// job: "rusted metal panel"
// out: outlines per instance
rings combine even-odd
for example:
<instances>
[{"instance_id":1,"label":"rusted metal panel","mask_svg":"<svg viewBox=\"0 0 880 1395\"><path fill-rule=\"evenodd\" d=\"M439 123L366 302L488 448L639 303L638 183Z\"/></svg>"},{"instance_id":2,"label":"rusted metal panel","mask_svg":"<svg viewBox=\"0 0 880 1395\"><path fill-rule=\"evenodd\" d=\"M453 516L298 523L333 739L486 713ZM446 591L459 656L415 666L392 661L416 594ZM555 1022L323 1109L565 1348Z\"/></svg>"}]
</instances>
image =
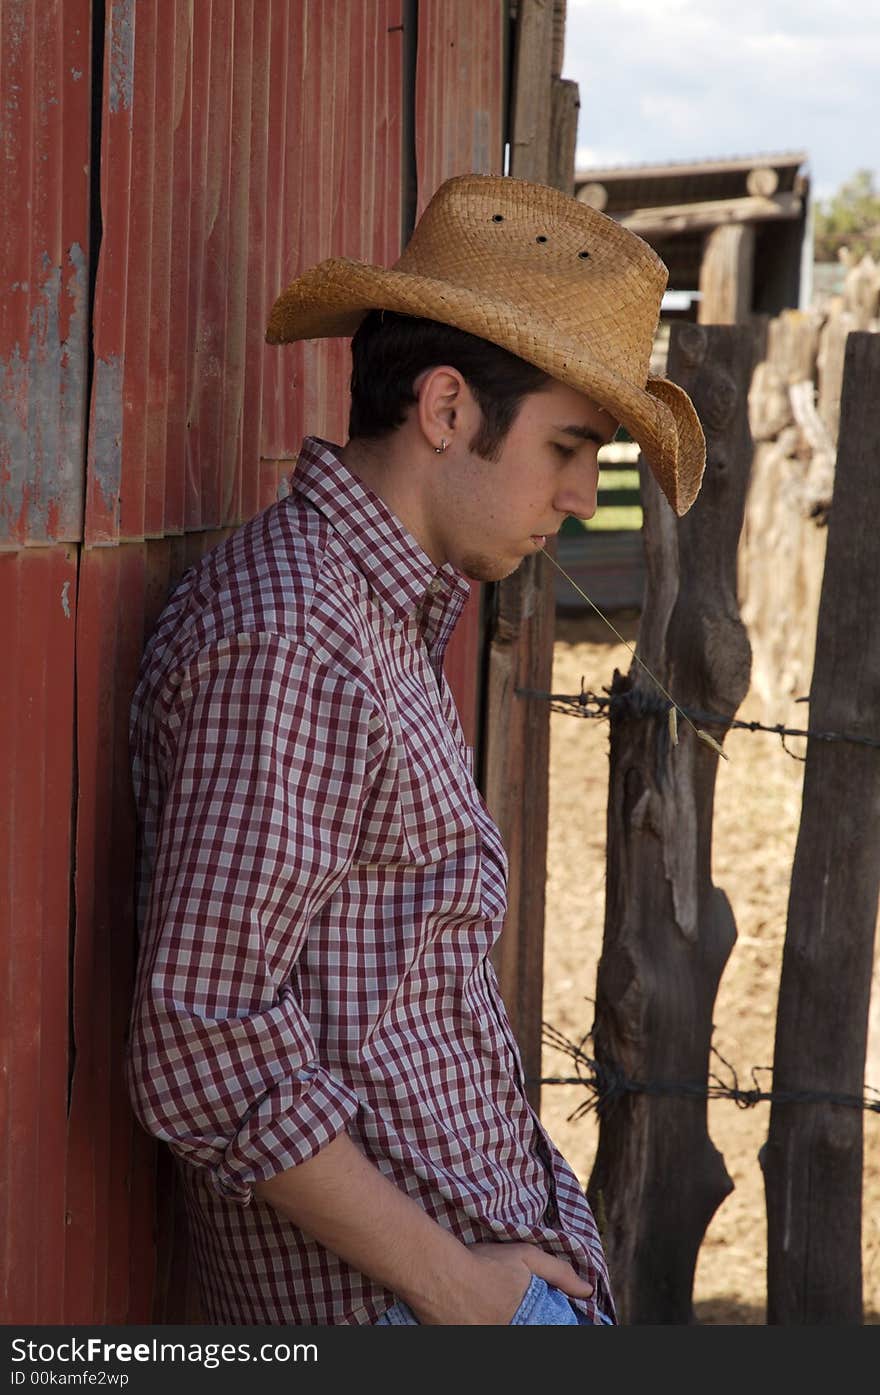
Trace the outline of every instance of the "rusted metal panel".
<instances>
[{"instance_id":1,"label":"rusted metal panel","mask_svg":"<svg viewBox=\"0 0 880 1395\"><path fill-rule=\"evenodd\" d=\"M65 1141L68 1061L67 1010L73 759L74 683L73 666L77 587L76 547L54 546L0 554L0 623L5 661L0 666L0 766L4 774L4 796L0 803L0 923L3 927L0 1058L0 1131L4 1152L0 1211L3 1322L61 1322L63 1313L65 1214Z\"/></svg>"},{"instance_id":2,"label":"rusted metal panel","mask_svg":"<svg viewBox=\"0 0 880 1395\"><path fill-rule=\"evenodd\" d=\"M0 232L4 286L0 302L0 546L76 539L81 535L83 450L87 361L90 79L90 6L87 0L48 5L6 0L0 7L0 142L0 206L5 211Z\"/></svg>"},{"instance_id":3,"label":"rusted metal panel","mask_svg":"<svg viewBox=\"0 0 880 1395\"><path fill-rule=\"evenodd\" d=\"M481 638L481 594L484 588L477 583L472 583L470 597L447 648L444 664L444 671L453 692L467 743L474 748L477 738L478 687L480 678L478 660Z\"/></svg>"},{"instance_id":4,"label":"rusted metal panel","mask_svg":"<svg viewBox=\"0 0 880 1395\"><path fill-rule=\"evenodd\" d=\"M101 193L104 230L98 266L94 330L95 360L86 534L89 544L221 526L241 521L275 496L278 481L306 429L338 440L347 426L348 347L343 340L268 350L262 337L270 301L303 267L334 254L387 262L400 253L403 0L348 6L317 0L302 5L280 0L258 6L215 0L211 5L175 8L173 25L158 0L109 0L106 17Z\"/></svg>"},{"instance_id":5,"label":"rusted metal panel","mask_svg":"<svg viewBox=\"0 0 880 1395\"><path fill-rule=\"evenodd\" d=\"M118 538L123 449L126 304L129 277L136 267L128 261L130 221L134 52L134 0L108 0L106 10L103 108L101 114L101 151L100 190L102 233L93 315L92 336L94 359L89 428L86 491L85 536L88 542L112 542Z\"/></svg>"},{"instance_id":6,"label":"rusted metal panel","mask_svg":"<svg viewBox=\"0 0 880 1395\"><path fill-rule=\"evenodd\" d=\"M129 708L144 644L182 571L228 533L207 530L173 538L84 549L80 561L76 639L77 724L76 728L77 812L74 896L75 924L71 994L72 1058L66 1142L66 1234L64 1323L140 1323L152 1321L156 1273L156 1149L134 1120L122 1074L133 981L136 940L133 903L135 830L128 747ZM66 1000L61 1015L66 1036Z\"/></svg>"},{"instance_id":7,"label":"rusted metal panel","mask_svg":"<svg viewBox=\"0 0 880 1395\"><path fill-rule=\"evenodd\" d=\"M160 540L86 549L81 556L76 634L77 756L75 923L71 1001L72 1042L69 1117L61 1113L61 1137L53 1160L62 1189L61 1212L67 1216L55 1235L54 1269L64 1280L63 1312L56 1319L69 1323L151 1322L156 1284L156 1147L134 1121L123 1079L124 1048L133 981L135 934L133 913L134 825L127 736L129 708L143 645L181 572L226 534L206 531ZM66 1047L67 997L57 1011ZM31 1314L30 1321L49 1321L44 1307ZM65 910L70 861L69 850L64 865ZM66 939L61 964L67 965Z\"/></svg>"}]
</instances>

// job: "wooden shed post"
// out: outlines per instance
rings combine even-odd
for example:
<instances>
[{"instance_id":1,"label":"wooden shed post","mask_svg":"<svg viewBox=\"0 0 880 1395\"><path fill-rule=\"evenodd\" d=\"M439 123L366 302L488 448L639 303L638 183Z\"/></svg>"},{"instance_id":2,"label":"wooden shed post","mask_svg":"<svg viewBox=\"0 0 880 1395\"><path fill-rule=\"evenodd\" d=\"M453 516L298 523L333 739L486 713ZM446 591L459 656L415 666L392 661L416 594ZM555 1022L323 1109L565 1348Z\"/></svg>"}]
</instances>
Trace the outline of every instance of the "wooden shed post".
<instances>
[{"instance_id":1,"label":"wooden shed post","mask_svg":"<svg viewBox=\"0 0 880 1395\"><path fill-rule=\"evenodd\" d=\"M601 1226L621 1318L625 1324L689 1324L696 1259L706 1226L733 1184L708 1134L706 1089L714 1002L720 977L736 935L728 898L711 880L713 798L718 756L680 719L678 747L672 747L665 701L653 681L634 663L627 677L615 673L612 691L606 914L603 950L598 970L594 1047L608 1089L621 1077L644 1084L644 1090L605 1094L599 1100L599 1144L587 1193ZM680 704L731 719L749 686L750 649L736 602L736 556L751 459L746 397L763 327L672 326L668 375L691 393L707 435L708 463L701 493L688 515L678 522L649 474L642 469L646 586L637 653ZM710 732L720 742L727 728L713 725Z\"/></svg>"},{"instance_id":2,"label":"wooden shed post","mask_svg":"<svg viewBox=\"0 0 880 1395\"><path fill-rule=\"evenodd\" d=\"M732 223L717 227L707 236L700 269L698 319L699 324L736 324L746 322L751 310L753 287L753 269L755 242L754 223Z\"/></svg>"},{"instance_id":3,"label":"wooden shed post","mask_svg":"<svg viewBox=\"0 0 880 1395\"><path fill-rule=\"evenodd\" d=\"M808 744L802 815L793 869L777 1017L773 1079L774 1093L808 1091L859 1099L863 1091L871 976L880 883L880 750L862 745L811 740ZM862 1322L861 1236L863 1127L862 1109L830 1101L773 1101L767 1145L762 1152L768 1219L768 1324L858 1324ZM838 454L816 638L815 661L810 698L810 728L880 740L880 615L877 605L877 519L880 514L880 473L877 469L877 442L880 437L880 334L851 333L847 341Z\"/></svg>"}]
</instances>

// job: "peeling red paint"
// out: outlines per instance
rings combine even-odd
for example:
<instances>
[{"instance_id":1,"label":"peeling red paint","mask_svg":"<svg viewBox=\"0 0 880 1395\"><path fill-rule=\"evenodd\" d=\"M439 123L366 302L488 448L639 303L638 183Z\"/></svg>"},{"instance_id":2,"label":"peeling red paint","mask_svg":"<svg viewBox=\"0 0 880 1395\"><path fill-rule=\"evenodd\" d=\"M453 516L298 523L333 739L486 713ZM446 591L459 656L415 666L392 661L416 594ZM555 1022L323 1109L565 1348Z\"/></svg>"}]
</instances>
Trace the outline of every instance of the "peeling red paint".
<instances>
[{"instance_id":1,"label":"peeling red paint","mask_svg":"<svg viewBox=\"0 0 880 1395\"><path fill-rule=\"evenodd\" d=\"M3 157L0 161L0 258L9 290L0 297L0 547L78 539L81 535L87 351L88 251L88 169L90 94L87 83L72 76L71 68L90 74L90 21L88 0L74 0L63 6L35 6L14 0L0 7L0 116Z\"/></svg>"}]
</instances>

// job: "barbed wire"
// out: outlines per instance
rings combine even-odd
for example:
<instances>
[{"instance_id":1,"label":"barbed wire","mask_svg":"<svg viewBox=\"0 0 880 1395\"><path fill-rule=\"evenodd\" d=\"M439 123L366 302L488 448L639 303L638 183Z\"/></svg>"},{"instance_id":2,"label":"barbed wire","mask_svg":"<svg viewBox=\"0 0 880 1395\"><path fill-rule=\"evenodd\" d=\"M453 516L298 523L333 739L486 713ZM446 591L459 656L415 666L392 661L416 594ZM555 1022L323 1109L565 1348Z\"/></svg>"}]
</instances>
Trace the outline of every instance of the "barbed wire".
<instances>
[{"instance_id":1,"label":"barbed wire","mask_svg":"<svg viewBox=\"0 0 880 1395\"><path fill-rule=\"evenodd\" d=\"M833 1091L762 1089L758 1076L764 1073L772 1077L772 1066L750 1067L751 1089L742 1089L735 1069L713 1045L710 1052L730 1075L727 1081L710 1069L705 1082L691 1082L638 1080L629 1077L615 1061L600 1063L584 1049L593 1035L592 1029L576 1044L549 1023L542 1022L542 1040L544 1045L557 1049L574 1061L578 1072L574 1077L544 1076L527 1083L545 1085L580 1085L588 1091L588 1098L568 1116L569 1123L603 1107L612 1105L626 1094L658 1095L707 1099L732 1099L742 1109L750 1108L764 1102L791 1103L828 1103L880 1113L880 1091L866 1085L862 1096Z\"/></svg>"},{"instance_id":2,"label":"barbed wire","mask_svg":"<svg viewBox=\"0 0 880 1395\"><path fill-rule=\"evenodd\" d=\"M615 693L605 688L604 695L585 689L582 678L580 693L575 695L548 693L537 689L516 688L515 695L549 702L551 712L583 718L608 719L618 711L629 709L627 715L642 719L648 718L666 719L673 704L664 697L636 688ZM880 739L853 734L818 730L809 727L802 729L790 728L781 723L771 724L732 718L676 704L677 709L695 724L779 735L784 751L794 759L803 762L806 758L789 749L785 737L800 737L818 741L846 743L880 749ZM800 697L795 702L807 702L808 698Z\"/></svg>"}]
</instances>

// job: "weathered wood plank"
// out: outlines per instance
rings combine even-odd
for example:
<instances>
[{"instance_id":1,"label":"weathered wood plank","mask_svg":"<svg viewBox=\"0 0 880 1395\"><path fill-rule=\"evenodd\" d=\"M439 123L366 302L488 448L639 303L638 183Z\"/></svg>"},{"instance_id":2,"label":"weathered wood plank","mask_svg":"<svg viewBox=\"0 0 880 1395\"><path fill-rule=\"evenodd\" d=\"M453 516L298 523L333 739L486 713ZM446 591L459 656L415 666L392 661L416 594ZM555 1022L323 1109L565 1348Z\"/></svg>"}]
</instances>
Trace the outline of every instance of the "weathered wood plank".
<instances>
[{"instance_id":1,"label":"weathered wood plank","mask_svg":"<svg viewBox=\"0 0 880 1395\"><path fill-rule=\"evenodd\" d=\"M654 707L658 689L635 663L626 677L616 673L613 685L605 936L598 974L594 1042L596 1058L610 1082L621 1073L630 1080L680 1084L682 1094L626 1092L600 1101L599 1145L587 1195L600 1219L622 1322L629 1324L690 1323L694 1270L706 1226L733 1184L707 1132L706 1088L715 993L735 936L731 907L711 878L712 815L717 755L680 719L678 747L672 748L662 696L653 720L644 709ZM669 375L690 391L706 431L709 461L701 494L686 517L677 521L647 471L642 469L646 584L637 653L679 703L731 718L748 688L750 654L736 602L736 555L752 452L746 397L754 363L760 356L763 326L705 327L675 325L670 340ZM723 740L724 728L713 727L712 736Z\"/></svg>"},{"instance_id":2,"label":"weathered wood plank","mask_svg":"<svg viewBox=\"0 0 880 1395\"><path fill-rule=\"evenodd\" d=\"M811 741L808 745L802 816L793 869L778 1007L773 1078L774 1092L805 1091L862 1096L871 977L880 882L880 751L865 746ZM763 1161L768 1219L768 1322L775 1324L862 1324L861 1232L863 1121L861 1110L833 1103L773 1101ZM847 341L838 454L819 613L810 707L810 727L880 740L880 613L877 606L877 519L880 514L880 473L877 469L877 443L880 438L880 335L858 332Z\"/></svg>"},{"instance_id":3,"label":"weathered wood plank","mask_svg":"<svg viewBox=\"0 0 880 1395\"><path fill-rule=\"evenodd\" d=\"M550 166L551 98L551 70L554 48L554 6L551 0L519 0L513 66L513 94L511 116L510 172L514 177L547 184Z\"/></svg>"},{"instance_id":4,"label":"weathered wood plank","mask_svg":"<svg viewBox=\"0 0 880 1395\"><path fill-rule=\"evenodd\" d=\"M579 90L577 82L553 77L551 92L551 126L549 148L550 163L547 182L565 193L574 195L574 176L579 107Z\"/></svg>"},{"instance_id":5,"label":"weathered wood plank","mask_svg":"<svg viewBox=\"0 0 880 1395\"><path fill-rule=\"evenodd\" d=\"M526 560L511 577L488 589L487 660L481 748L481 789L504 837L509 860L508 909L504 930L493 954L502 994L522 1055L530 1102L536 1110L540 1107L544 918L549 788L549 708L545 702L516 696L519 687L548 692L552 670L555 612L553 578L539 556ZM551 69L558 50L558 6L551 0L519 0L515 41L511 122L511 176L552 184L550 151L552 104Z\"/></svg>"},{"instance_id":6,"label":"weathered wood plank","mask_svg":"<svg viewBox=\"0 0 880 1395\"><path fill-rule=\"evenodd\" d=\"M555 616L555 590L549 566L538 556L526 560L512 576L493 589L496 611L491 629L486 720L486 756L483 785L486 801L501 829L509 859L508 912L504 930L493 955L505 1004L522 1054L530 1101L536 1110L540 1105L544 925L549 789L549 707L544 700L517 696L517 689L550 690Z\"/></svg>"},{"instance_id":7,"label":"weathered wood plank","mask_svg":"<svg viewBox=\"0 0 880 1395\"><path fill-rule=\"evenodd\" d=\"M567 16L567 0L553 0L553 27L551 51L551 73L553 77L561 76L564 59L566 22Z\"/></svg>"},{"instance_id":8,"label":"weathered wood plank","mask_svg":"<svg viewBox=\"0 0 880 1395\"><path fill-rule=\"evenodd\" d=\"M771 197L751 196L680 205L642 208L620 218L622 224L642 236L658 236L678 232L709 229L725 224L747 223L796 219L802 212L802 199L795 193L782 193Z\"/></svg>"}]
</instances>

